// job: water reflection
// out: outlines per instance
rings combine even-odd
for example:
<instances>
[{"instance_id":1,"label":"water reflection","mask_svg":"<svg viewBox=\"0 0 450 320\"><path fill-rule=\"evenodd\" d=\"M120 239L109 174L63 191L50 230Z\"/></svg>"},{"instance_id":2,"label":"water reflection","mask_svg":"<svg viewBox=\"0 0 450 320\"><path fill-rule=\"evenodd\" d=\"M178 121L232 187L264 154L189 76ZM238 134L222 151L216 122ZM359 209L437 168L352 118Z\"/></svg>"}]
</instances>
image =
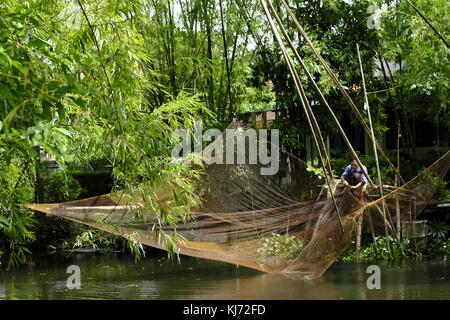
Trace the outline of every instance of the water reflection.
<instances>
[{"instance_id":1,"label":"water reflection","mask_svg":"<svg viewBox=\"0 0 450 320\"><path fill-rule=\"evenodd\" d=\"M194 299L261 299L281 299L286 300L309 299L450 299L450 280L448 264L444 259L433 261L408 261L395 265L381 265L381 290L369 290L365 284L369 275L366 271L369 264L335 263L323 277L312 280L294 280L224 263L187 257L181 257L181 265L167 260L165 254L157 254L135 263L131 256L116 254L73 254L69 256L59 253L35 257L31 263L15 270L2 270L0 274L0 299ZM66 284L67 278L71 275L66 273L67 267L73 263L81 268L81 290L69 290Z\"/></svg>"}]
</instances>

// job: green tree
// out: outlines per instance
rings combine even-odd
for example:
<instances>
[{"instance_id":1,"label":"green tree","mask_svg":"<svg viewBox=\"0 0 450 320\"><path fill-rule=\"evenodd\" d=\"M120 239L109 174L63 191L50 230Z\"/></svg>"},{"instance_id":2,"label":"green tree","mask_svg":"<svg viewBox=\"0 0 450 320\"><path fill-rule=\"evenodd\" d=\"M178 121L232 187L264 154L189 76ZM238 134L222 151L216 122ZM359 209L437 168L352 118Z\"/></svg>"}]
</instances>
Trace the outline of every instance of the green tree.
<instances>
[{"instance_id":1,"label":"green tree","mask_svg":"<svg viewBox=\"0 0 450 320\"><path fill-rule=\"evenodd\" d=\"M393 1L383 17L380 31L381 41L380 53L384 59L398 64L400 70L386 70L388 86L393 88L394 106L395 110L403 112L405 118L401 125L406 128L411 127L410 131L412 148L415 144L415 135L414 124L416 119L427 119L434 124L433 142L435 146L448 144L449 140L448 130L450 122L450 115L448 106L450 82L448 75L450 71L449 61L450 51L444 43L418 14L411 7L406 1ZM450 17L446 14L442 14L448 9L448 1L417 0L413 3L444 36L449 34Z\"/></svg>"},{"instance_id":2,"label":"green tree","mask_svg":"<svg viewBox=\"0 0 450 320\"><path fill-rule=\"evenodd\" d=\"M39 175L41 147L56 156L60 163L80 161L85 162L95 158L105 158L113 167L113 175L115 179L115 190L122 189L131 195L137 190L145 196L145 206L155 211L160 221L175 223L174 215L182 209L187 215L189 207L199 201L192 191L194 179L198 177L198 172L185 164L174 161L170 156L173 144L172 133L175 129L192 127L201 114L209 114L196 96L179 91L176 95L168 94L166 103L159 105L150 100L147 93L163 85L152 77L152 72L147 66L152 57L146 52L145 44L138 27L148 22L145 16L146 3L139 1L75 1L31 2L4 1L0 6L0 89L0 99L2 103L0 129L0 153L6 167L13 166L12 171L18 171L25 166L36 170L26 177L33 185ZM164 209L155 201L154 189L163 183L167 184L174 195L174 201L168 203ZM15 208L15 204L32 202L30 198L19 199L11 192L0 199L2 207ZM13 237L4 232L8 240L12 241ZM24 232L25 237L32 239L30 233Z\"/></svg>"}]
</instances>

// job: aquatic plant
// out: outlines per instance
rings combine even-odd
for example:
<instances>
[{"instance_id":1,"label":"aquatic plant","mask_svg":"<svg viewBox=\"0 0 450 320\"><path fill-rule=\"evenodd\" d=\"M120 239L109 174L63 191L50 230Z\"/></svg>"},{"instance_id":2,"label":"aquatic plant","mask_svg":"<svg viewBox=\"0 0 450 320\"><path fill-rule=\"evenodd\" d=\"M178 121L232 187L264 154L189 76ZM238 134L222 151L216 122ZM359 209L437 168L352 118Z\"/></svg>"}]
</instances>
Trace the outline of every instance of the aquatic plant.
<instances>
[{"instance_id":1,"label":"aquatic plant","mask_svg":"<svg viewBox=\"0 0 450 320\"><path fill-rule=\"evenodd\" d=\"M432 238L429 244L428 250L428 254L431 256L450 255L450 238Z\"/></svg>"},{"instance_id":2,"label":"aquatic plant","mask_svg":"<svg viewBox=\"0 0 450 320\"><path fill-rule=\"evenodd\" d=\"M297 257L303 247L304 243L303 239L287 235L283 235L275 233L272 233L270 237L262 239L260 243L260 247L256 251L256 253L259 258L263 258L270 257L274 256L288 263Z\"/></svg>"},{"instance_id":3,"label":"aquatic plant","mask_svg":"<svg viewBox=\"0 0 450 320\"><path fill-rule=\"evenodd\" d=\"M376 237L376 248L374 243L370 243L366 246L363 246L360 251L360 262L383 261L399 261L405 258L409 258L422 259L423 254L415 251L410 247L411 241L407 238L403 239L401 245L392 237ZM345 262L355 261L355 251L354 240L351 245L338 259L338 261ZM389 255L388 244L389 244L391 253Z\"/></svg>"}]
</instances>

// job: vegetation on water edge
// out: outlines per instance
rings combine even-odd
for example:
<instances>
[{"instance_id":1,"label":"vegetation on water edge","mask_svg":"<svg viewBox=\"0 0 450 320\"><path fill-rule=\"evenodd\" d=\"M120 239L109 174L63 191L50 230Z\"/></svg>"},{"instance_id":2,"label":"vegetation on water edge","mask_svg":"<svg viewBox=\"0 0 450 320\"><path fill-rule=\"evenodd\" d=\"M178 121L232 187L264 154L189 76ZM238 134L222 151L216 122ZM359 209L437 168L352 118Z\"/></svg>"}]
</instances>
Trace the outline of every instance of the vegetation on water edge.
<instances>
[{"instance_id":1,"label":"vegetation on water edge","mask_svg":"<svg viewBox=\"0 0 450 320\"><path fill-rule=\"evenodd\" d=\"M400 246L394 238L390 237L376 237L376 245L372 243L360 248L360 262L387 261L396 261L406 258L422 259L423 254L415 251L410 248L411 243L410 239L404 239ZM346 262L355 261L356 258L354 241L352 244L338 259L338 261ZM388 243L389 241L390 255L388 249Z\"/></svg>"},{"instance_id":2,"label":"vegetation on water edge","mask_svg":"<svg viewBox=\"0 0 450 320\"><path fill-rule=\"evenodd\" d=\"M425 250L418 250L414 248L414 239L404 238L400 244L392 237L376 237L376 245L367 239L363 243L360 250L360 262L389 261L398 261L407 258L418 259L439 257L440 256L450 256L450 239L448 236L450 232L450 227L446 221L432 221L428 223L428 230L427 245ZM345 262L356 261L356 250L354 240L351 245L339 256L338 261ZM389 255L388 244L391 252Z\"/></svg>"}]
</instances>

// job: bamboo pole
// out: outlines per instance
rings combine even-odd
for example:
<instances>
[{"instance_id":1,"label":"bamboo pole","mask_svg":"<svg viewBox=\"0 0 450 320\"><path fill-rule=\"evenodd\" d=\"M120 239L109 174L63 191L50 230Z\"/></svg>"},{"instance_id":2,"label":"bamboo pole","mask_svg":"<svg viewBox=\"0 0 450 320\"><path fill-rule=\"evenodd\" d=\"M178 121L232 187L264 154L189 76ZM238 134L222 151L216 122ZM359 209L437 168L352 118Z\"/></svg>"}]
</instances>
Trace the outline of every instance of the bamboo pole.
<instances>
[{"instance_id":1,"label":"bamboo pole","mask_svg":"<svg viewBox=\"0 0 450 320\"><path fill-rule=\"evenodd\" d=\"M210 17L208 14L208 5L207 0L202 0L202 13L205 24L207 43L207 50L206 48L207 59L212 62L213 61L212 40L212 30ZM207 79L208 93L208 103L211 110L215 110L214 95L214 89L213 68L211 64L206 64L207 72L207 76L206 81Z\"/></svg>"},{"instance_id":2,"label":"bamboo pole","mask_svg":"<svg viewBox=\"0 0 450 320\"><path fill-rule=\"evenodd\" d=\"M276 36L276 38L280 45L282 51L288 64L289 68L294 79L294 83L296 87L298 93L301 98L301 102L308 120L311 129L313 133L313 136L318 153L321 160L326 159L326 165L323 166L328 170L324 169L325 173L328 172L328 176L327 177L330 184L334 185L333 173L322 135L316 119L313 112L309 105L307 97L305 93L299 77L292 61L287 53L286 49L276 29L272 19L268 10L267 12L269 21L273 27L272 30ZM270 1L266 1L273 12L274 9ZM311 154L314 152L312 150Z\"/></svg>"},{"instance_id":3,"label":"bamboo pole","mask_svg":"<svg viewBox=\"0 0 450 320\"><path fill-rule=\"evenodd\" d=\"M378 205L377 203L375 206L375 207L383 219L384 222L386 226L390 227L389 228L393 235L394 233L395 235L395 231L393 227L390 222L386 219L386 217ZM387 234L388 236L388 233Z\"/></svg>"},{"instance_id":4,"label":"bamboo pole","mask_svg":"<svg viewBox=\"0 0 450 320\"><path fill-rule=\"evenodd\" d=\"M381 155L385 158L389 165L391 167L402 182L405 183L404 179L403 179L390 160L386 155L382 149L376 138L370 135L370 130L362 116L353 101L349 96L334 73L317 50L302 27L299 23L295 16L290 9L285 0L281 0L289 15L294 22L298 30L311 48L313 53L325 69L327 73L343 95L344 99L351 109L355 114L360 122L363 128L373 141L374 144L379 151Z\"/></svg>"},{"instance_id":5,"label":"bamboo pole","mask_svg":"<svg viewBox=\"0 0 450 320\"><path fill-rule=\"evenodd\" d=\"M360 70L362 80L362 84L364 96L364 105L367 112L369 122L371 138L372 136L372 142L375 138L374 132L370 109L366 88L365 79L361 58L361 56L358 43L356 44L358 59ZM380 195L383 199L384 194L381 176L381 173L379 165L377 149L373 143L375 160L378 178L378 182L380 190ZM382 211L384 216L386 216L385 203L383 200L382 205ZM387 241L387 248L390 255L391 253L389 241ZM386 237L388 236L388 232L386 223L384 224Z\"/></svg>"},{"instance_id":6,"label":"bamboo pole","mask_svg":"<svg viewBox=\"0 0 450 320\"><path fill-rule=\"evenodd\" d=\"M396 204L396 213L397 233L397 238L401 240L401 215L399 202L399 198L397 195L395 200ZM397 127L398 131L397 138L397 170L400 171L400 158L399 154L400 136L400 121L397 121ZM395 176L395 187L398 187L398 178L399 177Z\"/></svg>"},{"instance_id":7,"label":"bamboo pole","mask_svg":"<svg viewBox=\"0 0 450 320\"><path fill-rule=\"evenodd\" d=\"M363 214L360 214L356 219L356 243L355 258L357 263L361 262L360 261L360 257L361 241L363 217Z\"/></svg>"},{"instance_id":8,"label":"bamboo pole","mask_svg":"<svg viewBox=\"0 0 450 320\"><path fill-rule=\"evenodd\" d=\"M373 223L371 215L369 210L368 215L369 223L371 232L372 240L373 241L376 255L378 256L378 249L376 239Z\"/></svg>"},{"instance_id":9,"label":"bamboo pole","mask_svg":"<svg viewBox=\"0 0 450 320\"><path fill-rule=\"evenodd\" d=\"M362 170L364 174L367 178L370 184L373 185L373 183L370 177L364 168L362 163L350 142L347 137L339 121L325 98L314 79L310 73L303 60L296 49L289 36L280 19L275 10L272 10L275 18L281 30L291 49L294 53L302 68L311 82L319 98L323 104L327 109L335 122L345 143L349 149L352 155L355 159ZM269 7L274 8L269 0Z\"/></svg>"},{"instance_id":10,"label":"bamboo pole","mask_svg":"<svg viewBox=\"0 0 450 320\"><path fill-rule=\"evenodd\" d=\"M335 183L333 177L333 173L330 161L330 157L328 152L322 135L316 119L312 110L309 105L308 100L301 84L301 82L295 69L292 61L288 55L289 59L297 78L298 83L300 84L301 94L306 105L306 108L310 115L314 128L315 133L319 138L320 146L322 147L321 151L323 155L325 155L326 162L326 166L330 174L330 183L334 189ZM293 49L296 51L286 32L283 25L276 12L274 7L270 0L267 0L267 3L283 33L284 36L290 40L288 41ZM313 153L313 149L311 145L311 156ZM311 163L313 163L313 157L312 155ZM315 147L318 147L317 143ZM283 45L284 50L286 50Z\"/></svg>"},{"instance_id":11,"label":"bamboo pole","mask_svg":"<svg viewBox=\"0 0 450 320\"><path fill-rule=\"evenodd\" d=\"M270 13L264 0L259 0L263 8L270 25L273 33L276 39L279 44L282 51L284 57L288 65L291 74L292 74L295 86L300 98L301 103L303 107L310 127L312 131L314 140L317 148L324 172L327 176L326 179L333 201L337 214L341 228L342 232L344 231L339 211L334 194L330 185L330 181L332 180L332 172L328 172L326 167L324 161L321 149L315 133L316 128L314 126L311 120L311 118L315 119L314 115L310 109L308 109L309 105L301 83L297 73L293 65L292 61L287 53L283 43L276 29ZM320 135L320 129L319 132Z\"/></svg>"},{"instance_id":12,"label":"bamboo pole","mask_svg":"<svg viewBox=\"0 0 450 320\"><path fill-rule=\"evenodd\" d=\"M232 105L231 86L231 77L229 64L228 57L228 51L226 38L225 33L224 17L223 12L223 5L222 0L219 0L220 13L221 21L221 31L224 48L224 55L226 67L227 79L227 94L229 99L230 109L230 114L232 115L234 111L233 104ZM224 115L226 114L226 110L224 108Z\"/></svg>"}]
</instances>

